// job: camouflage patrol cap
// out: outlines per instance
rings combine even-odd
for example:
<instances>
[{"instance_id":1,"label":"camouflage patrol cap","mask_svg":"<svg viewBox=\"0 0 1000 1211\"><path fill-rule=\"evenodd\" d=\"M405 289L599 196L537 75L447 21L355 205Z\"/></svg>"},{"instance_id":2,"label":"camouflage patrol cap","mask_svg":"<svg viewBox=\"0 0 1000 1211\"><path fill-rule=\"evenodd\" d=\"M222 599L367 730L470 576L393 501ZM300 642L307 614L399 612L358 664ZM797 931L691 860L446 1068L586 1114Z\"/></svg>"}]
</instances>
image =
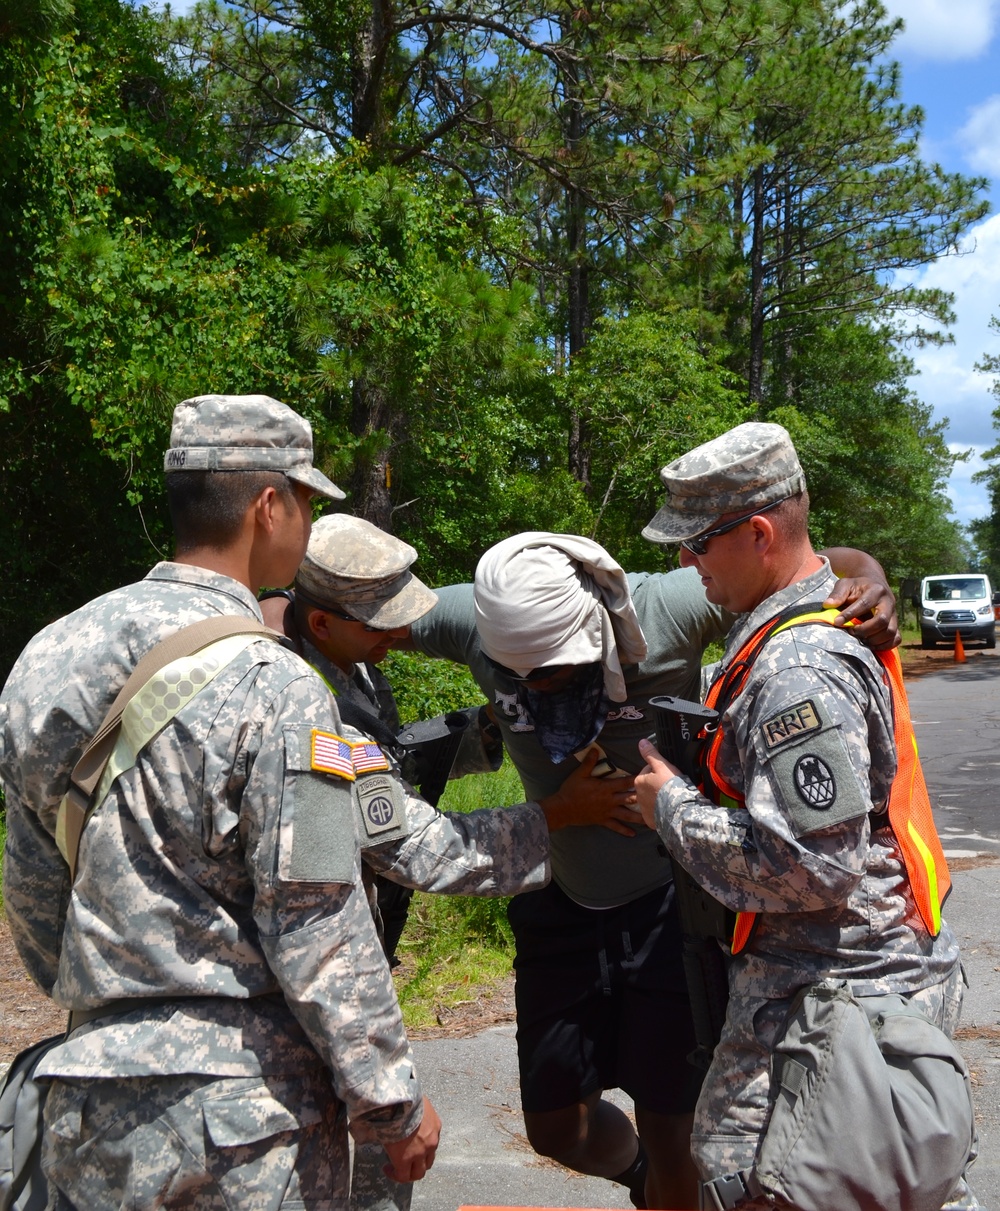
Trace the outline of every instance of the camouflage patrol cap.
<instances>
[{"instance_id":1,"label":"camouflage patrol cap","mask_svg":"<svg viewBox=\"0 0 1000 1211\"><path fill-rule=\"evenodd\" d=\"M345 494L312 464L313 450L311 425L288 406L266 395L207 395L184 400L174 410L170 446L163 461L166 473L184 470L225 470L282 472L295 482L304 484L314 492L335 500L344 499Z\"/></svg>"},{"instance_id":2,"label":"camouflage patrol cap","mask_svg":"<svg viewBox=\"0 0 1000 1211\"><path fill-rule=\"evenodd\" d=\"M652 542L669 543L691 538L710 528L725 513L751 510L791 497L806 489L805 479L788 432L778 424L754 422L739 425L717 438L699 446L662 468L659 475L667 490L667 501L641 533Z\"/></svg>"},{"instance_id":3,"label":"camouflage patrol cap","mask_svg":"<svg viewBox=\"0 0 1000 1211\"><path fill-rule=\"evenodd\" d=\"M418 555L414 548L363 519L347 514L332 514L320 518L314 523L306 554L295 579L296 589L318 606L334 607L371 626L388 630L408 625L424 615L437 604L437 596L409 570Z\"/></svg>"}]
</instances>

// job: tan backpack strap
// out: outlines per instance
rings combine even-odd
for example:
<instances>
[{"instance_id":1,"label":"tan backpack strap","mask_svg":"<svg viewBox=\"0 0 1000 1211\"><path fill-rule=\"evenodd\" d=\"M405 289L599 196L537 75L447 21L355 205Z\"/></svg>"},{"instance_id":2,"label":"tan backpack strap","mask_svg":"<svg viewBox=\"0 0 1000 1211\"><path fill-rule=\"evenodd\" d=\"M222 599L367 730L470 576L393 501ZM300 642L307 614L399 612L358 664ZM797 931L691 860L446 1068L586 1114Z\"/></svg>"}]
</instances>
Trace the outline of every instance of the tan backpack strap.
<instances>
[{"instance_id":1,"label":"tan backpack strap","mask_svg":"<svg viewBox=\"0 0 1000 1211\"><path fill-rule=\"evenodd\" d=\"M65 851L71 871L75 872L79 842L92 797L116 742L122 714L127 704L158 671L174 661L191 655L221 639L241 634L257 634L264 638L283 641L283 636L254 619L241 616L220 615L203 619L182 628L158 643L143 656L116 697L104 720L75 765L64 801Z\"/></svg>"}]
</instances>

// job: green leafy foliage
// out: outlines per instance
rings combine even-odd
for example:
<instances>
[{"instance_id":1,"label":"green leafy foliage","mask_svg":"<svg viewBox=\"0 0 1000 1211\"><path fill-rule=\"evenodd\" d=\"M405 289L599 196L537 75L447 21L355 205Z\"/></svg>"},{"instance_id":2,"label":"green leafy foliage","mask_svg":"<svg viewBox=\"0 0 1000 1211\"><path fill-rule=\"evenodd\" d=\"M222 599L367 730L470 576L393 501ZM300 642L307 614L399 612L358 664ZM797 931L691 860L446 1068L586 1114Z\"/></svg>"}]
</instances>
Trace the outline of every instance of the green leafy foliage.
<instances>
[{"instance_id":1,"label":"green leafy foliage","mask_svg":"<svg viewBox=\"0 0 1000 1211\"><path fill-rule=\"evenodd\" d=\"M290 268L270 253L270 211L259 178L219 184L179 158L161 127L129 101L143 72L156 70L149 28L130 10L109 1L78 6L77 17L90 16L102 54L77 31L28 45L15 40L0 47L0 122L12 169L0 192L0 215L11 252L0 268L0 489L23 505L0 535L0 558L15 590L0 603L0 669L6 668L34 629L96 593L139 574L170 547L162 504L162 461L172 409L180 399L213 391L267 391L314 415L320 404L303 371L288 302ZM107 20L112 11L123 18L120 25Z\"/></svg>"},{"instance_id":2,"label":"green leafy foliage","mask_svg":"<svg viewBox=\"0 0 1000 1211\"><path fill-rule=\"evenodd\" d=\"M506 916L507 898L437 896L417 892L412 903L408 921L398 951L403 963L395 981L407 1026L417 1028L435 1024L438 1006L452 1004L508 976L513 955L513 938ZM481 808L501 807L524 801L522 786L509 760L497 774L469 776L449 783L440 805L442 810L466 812Z\"/></svg>"},{"instance_id":3,"label":"green leafy foliage","mask_svg":"<svg viewBox=\"0 0 1000 1211\"><path fill-rule=\"evenodd\" d=\"M973 548L973 566L988 573L994 587L1000 586L1000 444L996 444L983 453L984 468L974 474L973 480L986 486L990 503L990 512L986 517L973 521L970 527L970 534ZM1000 355L986 355L976 367L980 372L1000 376ZM994 431L1000 431L1000 405L992 411ZM995 397L1000 401L1000 377L994 379L992 390ZM1000 318L994 316L990 325L993 332L1000 332Z\"/></svg>"},{"instance_id":4,"label":"green leafy foliage","mask_svg":"<svg viewBox=\"0 0 1000 1211\"><path fill-rule=\"evenodd\" d=\"M426 719L477 704L483 700L481 691L467 668L431 658L419 653L390 651L381 667L392 685L401 720L408 722Z\"/></svg>"},{"instance_id":5,"label":"green leafy foliage","mask_svg":"<svg viewBox=\"0 0 1000 1211\"><path fill-rule=\"evenodd\" d=\"M778 403L765 416L788 427L804 467L812 501L811 528L818 546L861 546L879 559L894 584L951 561L964 544L958 524L947 519L946 481L958 456L949 452L943 433L946 422L932 423L929 409L917 401L906 382L911 368L907 360L894 352L883 332L850 319L817 332L797 359L792 371L802 383L794 404Z\"/></svg>"},{"instance_id":6,"label":"green leafy foliage","mask_svg":"<svg viewBox=\"0 0 1000 1211\"><path fill-rule=\"evenodd\" d=\"M738 383L713 352L700 349L695 336L696 316L638 311L616 320L599 320L589 343L572 364L561 385L562 393L587 424L594 440L591 473L595 516L589 531L631 569L661 567L662 553L640 537L640 531L662 502L657 473L664 464L748 418L749 413Z\"/></svg>"}]
</instances>

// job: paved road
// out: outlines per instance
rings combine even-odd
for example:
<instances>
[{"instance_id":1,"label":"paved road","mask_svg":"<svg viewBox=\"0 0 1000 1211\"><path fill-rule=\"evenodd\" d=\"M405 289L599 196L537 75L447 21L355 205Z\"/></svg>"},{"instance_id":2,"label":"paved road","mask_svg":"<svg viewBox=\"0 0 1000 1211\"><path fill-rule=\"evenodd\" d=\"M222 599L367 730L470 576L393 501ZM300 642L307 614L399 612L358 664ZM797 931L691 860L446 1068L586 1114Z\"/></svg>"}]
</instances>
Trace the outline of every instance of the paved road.
<instances>
[{"instance_id":1,"label":"paved road","mask_svg":"<svg viewBox=\"0 0 1000 1211\"><path fill-rule=\"evenodd\" d=\"M945 912L961 943L971 984L963 1016L962 1046L974 1075L982 1152L973 1172L976 1191L984 1207L1000 1208L1000 789L1000 655L970 651L965 665L943 664L909 683L911 706L928 782L938 808L938 823L949 858L955 859L954 890ZM629 1208L625 1192L602 1181L580 1177L535 1157L525 1141L519 1107L513 1027L499 1027L470 1038L418 1042L415 1047L422 1078L443 1119L446 1129L432 1174L414 1187L413 1211L453 1211L463 1204L514 1205L556 1208Z\"/></svg>"},{"instance_id":2,"label":"paved road","mask_svg":"<svg viewBox=\"0 0 1000 1211\"><path fill-rule=\"evenodd\" d=\"M993 652L970 652L965 664L947 663L908 682L911 711L925 775L933 793L938 827L949 856L961 857L987 853L1000 856L1000 656Z\"/></svg>"},{"instance_id":3,"label":"paved road","mask_svg":"<svg viewBox=\"0 0 1000 1211\"><path fill-rule=\"evenodd\" d=\"M954 889L944 911L960 942L970 985L964 1006L960 1040L975 1083L981 1150L973 1172L975 1190L985 1207L1000 1208L1000 776L1000 656L995 651L969 653L965 664L948 663L907 683L915 731L944 849L953 869Z\"/></svg>"}]
</instances>

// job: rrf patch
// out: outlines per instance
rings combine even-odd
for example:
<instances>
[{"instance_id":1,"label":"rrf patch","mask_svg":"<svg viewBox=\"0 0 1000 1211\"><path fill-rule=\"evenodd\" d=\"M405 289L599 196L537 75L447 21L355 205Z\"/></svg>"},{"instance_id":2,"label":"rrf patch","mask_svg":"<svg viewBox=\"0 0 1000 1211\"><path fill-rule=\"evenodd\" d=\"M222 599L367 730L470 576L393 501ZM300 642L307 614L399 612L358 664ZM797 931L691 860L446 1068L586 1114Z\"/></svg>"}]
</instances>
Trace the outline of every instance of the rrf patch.
<instances>
[{"instance_id":1,"label":"rrf patch","mask_svg":"<svg viewBox=\"0 0 1000 1211\"><path fill-rule=\"evenodd\" d=\"M357 774L388 770L390 766L389 762L380 746L373 742L360 742L351 744L351 757L354 769Z\"/></svg>"},{"instance_id":2,"label":"rrf patch","mask_svg":"<svg viewBox=\"0 0 1000 1211\"><path fill-rule=\"evenodd\" d=\"M381 835L395 829L399 823L400 809L402 805L398 785L394 778L380 775L370 775L358 780L356 785L363 822L369 836Z\"/></svg>"},{"instance_id":3,"label":"rrf patch","mask_svg":"<svg viewBox=\"0 0 1000 1211\"><path fill-rule=\"evenodd\" d=\"M768 750L773 749L785 742L797 739L822 728L822 723L812 700L804 700L761 724L761 733Z\"/></svg>"},{"instance_id":4,"label":"rrf patch","mask_svg":"<svg viewBox=\"0 0 1000 1211\"><path fill-rule=\"evenodd\" d=\"M335 734L313 729L311 733L311 769L333 774L354 782L356 776L354 763L352 757L352 744Z\"/></svg>"}]
</instances>

